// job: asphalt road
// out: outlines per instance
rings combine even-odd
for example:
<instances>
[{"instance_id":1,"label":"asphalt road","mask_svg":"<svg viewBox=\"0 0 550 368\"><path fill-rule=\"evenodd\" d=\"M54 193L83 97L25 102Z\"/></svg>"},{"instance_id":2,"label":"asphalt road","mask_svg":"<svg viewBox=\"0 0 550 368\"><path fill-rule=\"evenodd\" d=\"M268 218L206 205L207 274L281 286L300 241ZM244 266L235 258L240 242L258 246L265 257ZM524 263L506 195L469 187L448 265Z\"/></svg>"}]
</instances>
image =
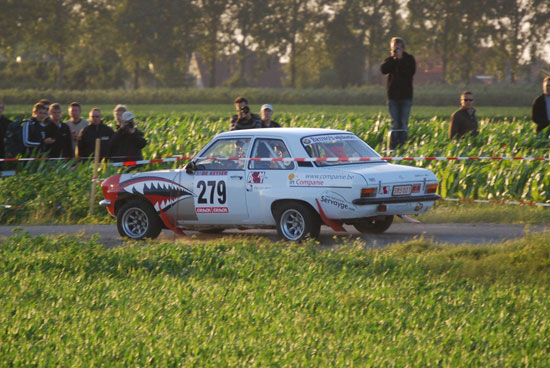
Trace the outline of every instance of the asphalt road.
<instances>
[{"instance_id":1,"label":"asphalt road","mask_svg":"<svg viewBox=\"0 0 550 368\"><path fill-rule=\"evenodd\" d=\"M346 226L347 233L337 233L323 226L319 240L322 245L328 246L354 240L358 238L368 247L382 247L392 243L408 241L422 236L438 243L461 244L488 244L523 237L527 229L531 232L550 231L550 225L534 225L529 227L525 225L495 224L428 224L394 223L385 233L376 235L367 235L359 233L352 226ZM34 236L38 235L81 234L86 237L99 233L99 241L110 247L123 245L124 241L119 235L115 225L58 225L54 226L18 226L23 230ZM275 241L279 240L275 230L227 230L221 234L206 234L195 232L186 232L186 236L180 236L164 229L159 237L160 240L188 243L200 243L228 236L259 236ZM10 236L17 226L0 226L0 238Z\"/></svg>"}]
</instances>

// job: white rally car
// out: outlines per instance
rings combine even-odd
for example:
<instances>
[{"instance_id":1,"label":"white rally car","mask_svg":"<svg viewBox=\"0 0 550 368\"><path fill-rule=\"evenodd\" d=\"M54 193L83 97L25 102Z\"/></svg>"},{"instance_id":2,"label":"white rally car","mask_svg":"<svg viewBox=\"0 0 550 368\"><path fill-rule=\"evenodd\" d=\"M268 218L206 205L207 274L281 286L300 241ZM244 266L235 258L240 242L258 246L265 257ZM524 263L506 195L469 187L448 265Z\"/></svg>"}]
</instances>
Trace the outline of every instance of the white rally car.
<instances>
[{"instance_id":1,"label":"white rally car","mask_svg":"<svg viewBox=\"0 0 550 368\"><path fill-rule=\"evenodd\" d=\"M418 214L427 211L439 197L437 193L438 181L435 175L427 169L391 164L385 161L368 145L354 134L339 130L308 128L272 128L234 131L219 134L201 150L197 156L182 169L144 172L111 176L102 183L104 198L99 204L107 207L110 214L117 217L118 232L123 236L137 239L157 237L163 227L180 234L185 230L196 230L204 232L220 232L228 228L276 228L281 237L290 241L299 241L309 236L314 238L319 234L321 225L326 225L337 231L345 231L342 224L350 224L363 233L379 233L385 231L392 223L394 215Z\"/></svg>"}]
</instances>

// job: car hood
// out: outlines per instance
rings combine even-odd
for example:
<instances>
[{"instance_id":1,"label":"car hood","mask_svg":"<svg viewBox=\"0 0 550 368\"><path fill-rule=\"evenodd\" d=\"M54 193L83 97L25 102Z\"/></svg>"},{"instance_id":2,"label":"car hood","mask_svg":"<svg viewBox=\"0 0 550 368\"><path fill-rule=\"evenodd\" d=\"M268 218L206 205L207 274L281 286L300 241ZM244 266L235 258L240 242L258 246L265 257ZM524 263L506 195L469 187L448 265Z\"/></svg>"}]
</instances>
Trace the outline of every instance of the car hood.
<instances>
[{"instance_id":1,"label":"car hood","mask_svg":"<svg viewBox=\"0 0 550 368\"><path fill-rule=\"evenodd\" d=\"M326 169L333 171L352 173L359 174L370 184L387 183L410 182L424 182L422 181L438 182L437 178L434 173L427 169L410 166L393 164L382 162L380 163L373 163L334 167L329 167Z\"/></svg>"}]
</instances>

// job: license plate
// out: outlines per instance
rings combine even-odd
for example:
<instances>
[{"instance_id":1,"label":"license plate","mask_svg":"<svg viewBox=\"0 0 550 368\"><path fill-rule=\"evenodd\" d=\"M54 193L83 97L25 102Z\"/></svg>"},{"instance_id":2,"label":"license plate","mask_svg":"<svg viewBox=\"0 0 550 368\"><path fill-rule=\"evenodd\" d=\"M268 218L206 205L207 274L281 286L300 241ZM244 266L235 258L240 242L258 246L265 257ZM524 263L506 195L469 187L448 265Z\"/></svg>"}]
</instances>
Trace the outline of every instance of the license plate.
<instances>
[{"instance_id":1,"label":"license plate","mask_svg":"<svg viewBox=\"0 0 550 368\"><path fill-rule=\"evenodd\" d=\"M392 195L394 196L407 195L411 194L412 186L410 185L403 185L401 186L394 186L393 188Z\"/></svg>"}]
</instances>

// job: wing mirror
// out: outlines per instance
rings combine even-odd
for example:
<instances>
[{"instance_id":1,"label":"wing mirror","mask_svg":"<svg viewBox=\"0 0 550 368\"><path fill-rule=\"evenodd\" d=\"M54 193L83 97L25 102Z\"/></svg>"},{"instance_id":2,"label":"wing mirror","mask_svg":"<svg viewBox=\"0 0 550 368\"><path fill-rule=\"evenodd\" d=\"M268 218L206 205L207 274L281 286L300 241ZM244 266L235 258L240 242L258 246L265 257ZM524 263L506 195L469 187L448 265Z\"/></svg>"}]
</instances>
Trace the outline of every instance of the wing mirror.
<instances>
[{"instance_id":1,"label":"wing mirror","mask_svg":"<svg viewBox=\"0 0 550 368\"><path fill-rule=\"evenodd\" d=\"M194 161L190 161L185 167L185 169L186 173L192 175L197 170L197 166L195 162Z\"/></svg>"}]
</instances>

